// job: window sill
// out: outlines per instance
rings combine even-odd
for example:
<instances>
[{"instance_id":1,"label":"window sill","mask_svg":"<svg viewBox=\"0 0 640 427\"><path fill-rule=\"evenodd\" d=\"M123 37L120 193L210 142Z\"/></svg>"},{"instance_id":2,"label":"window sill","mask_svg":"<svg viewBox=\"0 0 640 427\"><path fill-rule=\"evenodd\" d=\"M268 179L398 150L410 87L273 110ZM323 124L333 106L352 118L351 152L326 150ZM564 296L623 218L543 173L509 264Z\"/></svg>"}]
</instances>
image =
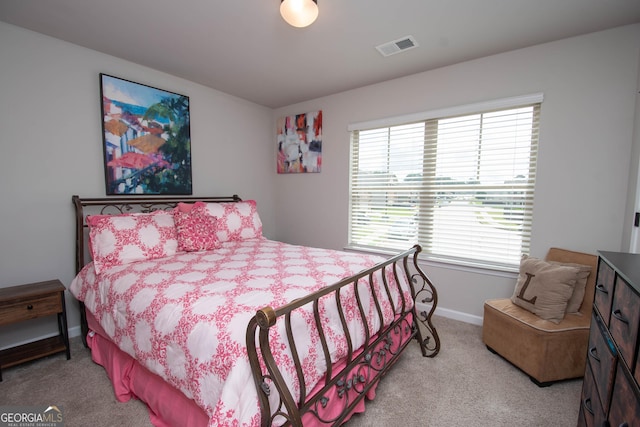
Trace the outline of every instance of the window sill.
<instances>
[{"instance_id":1,"label":"window sill","mask_svg":"<svg viewBox=\"0 0 640 427\"><path fill-rule=\"evenodd\" d=\"M477 263L459 260L457 261L430 256L422 252L419 257L419 264L429 266L451 270L461 271L479 274L511 278L518 277L519 266L502 266ZM392 256L397 254L401 251L358 246L346 246L343 250L350 251L387 256Z\"/></svg>"}]
</instances>

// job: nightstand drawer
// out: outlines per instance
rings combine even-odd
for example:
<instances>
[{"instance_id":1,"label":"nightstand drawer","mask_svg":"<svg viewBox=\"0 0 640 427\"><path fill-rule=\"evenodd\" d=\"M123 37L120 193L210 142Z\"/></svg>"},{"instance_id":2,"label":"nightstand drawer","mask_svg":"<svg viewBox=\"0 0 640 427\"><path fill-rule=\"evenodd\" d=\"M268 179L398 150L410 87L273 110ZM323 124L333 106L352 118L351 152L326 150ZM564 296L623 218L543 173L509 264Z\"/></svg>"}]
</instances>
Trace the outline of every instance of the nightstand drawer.
<instances>
[{"instance_id":1,"label":"nightstand drawer","mask_svg":"<svg viewBox=\"0 0 640 427\"><path fill-rule=\"evenodd\" d=\"M9 324L21 321L59 313L63 311L62 303L60 294L45 295L47 296L36 297L0 304L0 325Z\"/></svg>"}]
</instances>

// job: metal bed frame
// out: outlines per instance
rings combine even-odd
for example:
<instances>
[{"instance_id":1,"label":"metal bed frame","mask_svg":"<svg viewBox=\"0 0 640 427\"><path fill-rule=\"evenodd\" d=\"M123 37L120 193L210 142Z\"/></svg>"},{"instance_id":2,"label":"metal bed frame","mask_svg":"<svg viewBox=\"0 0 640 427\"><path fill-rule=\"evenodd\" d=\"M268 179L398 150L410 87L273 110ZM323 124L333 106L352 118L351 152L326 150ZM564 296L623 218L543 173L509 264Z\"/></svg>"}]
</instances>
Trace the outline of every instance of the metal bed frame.
<instances>
[{"instance_id":1,"label":"metal bed frame","mask_svg":"<svg viewBox=\"0 0 640 427\"><path fill-rule=\"evenodd\" d=\"M266 427L276 424L300 427L310 418L322 425L340 425L350 417L356 407L393 365L414 337L418 341L423 357L435 357L440 349L440 339L431 320L437 305L437 290L418 264L419 244L411 248L359 273L281 307L263 307L249 322L246 333L247 350L260 403L261 425ZM129 212L147 212L172 209L180 202L191 203L198 201L218 203L242 201L237 195L226 197L195 197L189 196L155 197L83 198L73 195L72 200L75 208L76 228L76 273L90 260L85 254L88 229L85 217L90 214L117 214ZM378 297L371 287L374 275L382 277L382 287L391 300L391 288L403 280L410 284L412 303L403 299L400 307L394 307L397 314L393 322L377 332L365 321L365 346L355 349L346 324L344 307L341 302L341 292L349 287L354 288L360 318L365 319L361 295L362 284L368 284L368 294L376 307L381 324L382 314ZM304 307L312 307L315 325L318 332L326 363L325 385L313 391L308 390L300 363L297 344L292 332L292 314ZM319 311L320 299L334 298L338 307L342 329L348 348L348 353L342 369L335 370L329 356L328 346ZM296 369L298 400L286 384L283 374L273 356L271 337L273 329L283 325ZM88 330L84 304L80 302L83 341ZM415 307L418 302L430 308L421 312ZM394 284L385 280L389 271L395 279ZM336 408L341 409L337 415L329 415L328 405L334 414Z\"/></svg>"}]
</instances>

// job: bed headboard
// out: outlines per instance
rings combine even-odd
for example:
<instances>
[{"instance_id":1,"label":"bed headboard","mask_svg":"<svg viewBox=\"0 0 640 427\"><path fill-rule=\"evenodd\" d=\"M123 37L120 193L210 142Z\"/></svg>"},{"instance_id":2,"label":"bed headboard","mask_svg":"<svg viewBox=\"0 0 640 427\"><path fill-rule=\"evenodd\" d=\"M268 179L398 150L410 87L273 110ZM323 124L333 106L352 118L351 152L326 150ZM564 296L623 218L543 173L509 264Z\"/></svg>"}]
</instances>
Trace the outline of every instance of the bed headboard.
<instances>
[{"instance_id":1,"label":"bed headboard","mask_svg":"<svg viewBox=\"0 0 640 427\"><path fill-rule=\"evenodd\" d=\"M76 231L76 244L75 269L77 275L89 260L88 253L88 228L86 221L86 216L100 214L105 215L132 212L141 212L146 213L158 210L166 210L173 209L179 202L192 203L197 201L208 202L238 202L243 200L238 195L215 197L180 196L146 197L82 198L73 194L72 199L75 211Z\"/></svg>"}]
</instances>

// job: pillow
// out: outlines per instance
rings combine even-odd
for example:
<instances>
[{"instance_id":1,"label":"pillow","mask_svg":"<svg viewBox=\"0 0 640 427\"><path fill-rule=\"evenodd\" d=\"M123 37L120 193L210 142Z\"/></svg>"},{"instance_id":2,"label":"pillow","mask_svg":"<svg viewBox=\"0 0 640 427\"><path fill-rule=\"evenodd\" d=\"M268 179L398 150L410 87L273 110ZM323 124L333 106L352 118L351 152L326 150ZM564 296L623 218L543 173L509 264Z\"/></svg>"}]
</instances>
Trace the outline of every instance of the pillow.
<instances>
[{"instance_id":1,"label":"pillow","mask_svg":"<svg viewBox=\"0 0 640 427\"><path fill-rule=\"evenodd\" d=\"M202 202L189 203L179 202L176 207L177 211L185 213L190 212L193 207L197 204L205 204Z\"/></svg>"},{"instance_id":2,"label":"pillow","mask_svg":"<svg viewBox=\"0 0 640 427\"><path fill-rule=\"evenodd\" d=\"M552 264L543 260L523 255L521 259L519 274L515 290L511 299L513 303L545 319L557 324L564 318L568 302L572 295L576 284L579 269L575 267Z\"/></svg>"},{"instance_id":3,"label":"pillow","mask_svg":"<svg viewBox=\"0 0 640 427\"><path fill-rule=\"evenodd\" d=\"M258 238L262 236L262 224L257 211L257 203L253 200L237 202L205 203L206 211L217 219L217 237L220 242Z\"/></svg>"},{"instance_id":4,"label":"pillow","mask_svg":"<svg viewBox=\"0 0 640 427\"><path fill-rule=\"evenodd\" d=\"M196 251L202 251L215 249L220 246L216 234L216 218L207 213L203 203L201 208L195 206L187 212L181 211L178 206L174 211L174 219L177 231L178 249L189 252Z\"/></svg>"},{"instance_id":5,"label":"pillow","mask_svg":"<svg viewBox=\"0 0 640 427\"><path fill-rule=\"evenodd\" d=\"M89 236L89 246L97 275L106 268L118 265L128 264L133 262L170 256L177 253L178 245L175 223L171 212L160 211L149 213L138 213L115 215L96 215L88 216L86 220L90 229Z\"/></svg>"},{"instance_id":6,"label":"pillow","mask_svg":"<svg viewBox=\"0 0 640 427\"><path fill-rule=\"evenodd\" d=\"M592 267L588 265L577 264L573 263L562 263L554 261L549 261L551 264L558 265L568 266L577 268L579 271L576 279L576 283L572 295L567 304L566 313L577 313L579 310L582 304L586 290L586 283L591 273Z\"/></svg>"}]
</instances>

